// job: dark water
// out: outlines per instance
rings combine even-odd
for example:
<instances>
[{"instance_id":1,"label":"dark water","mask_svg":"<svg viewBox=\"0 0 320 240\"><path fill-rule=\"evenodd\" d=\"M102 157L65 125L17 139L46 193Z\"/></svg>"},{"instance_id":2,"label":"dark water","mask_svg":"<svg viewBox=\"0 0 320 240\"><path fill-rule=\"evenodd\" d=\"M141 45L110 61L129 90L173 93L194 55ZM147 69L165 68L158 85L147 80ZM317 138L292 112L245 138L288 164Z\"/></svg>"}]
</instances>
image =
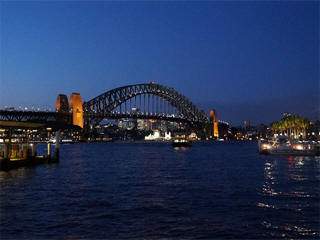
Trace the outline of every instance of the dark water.
<instances>
[{"instance_id":1,"label":"dark water","mask_svg":"<svg viewBox=\"0 0 320 240\"><path fill-rule=\"evenodd\" d=\"M61 151L61 160L60 164L42 165L32 168L23 168L0 173L1 199L1 238L56 239L127 239L131 238L142 239L230 239L319 239L320 179L320 158L310 157L258 156L256 143L248 142L217 142L213 143L197 143L189 150L176 150L166 143L119 143L63 145Z\"/></svg>"}]
</instances>

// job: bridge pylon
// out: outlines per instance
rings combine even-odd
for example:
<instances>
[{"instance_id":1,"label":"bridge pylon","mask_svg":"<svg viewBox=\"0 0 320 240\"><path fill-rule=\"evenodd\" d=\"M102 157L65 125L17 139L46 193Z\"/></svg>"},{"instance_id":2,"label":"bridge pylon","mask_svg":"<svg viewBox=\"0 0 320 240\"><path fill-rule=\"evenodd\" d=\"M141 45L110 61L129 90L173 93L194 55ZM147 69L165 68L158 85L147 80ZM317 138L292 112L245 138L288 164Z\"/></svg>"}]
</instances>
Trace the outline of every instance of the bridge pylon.
<instances>
[{"instance_id":1,"label":"bridge pylon","mask_svg":"<svg viewBox=\"0 0 320 240\"><path fill-rule=\"evenodd\" d=\"M214 137L218 138L219 136L218 123L218 119L216 110L212 109L210 112L210 122L212 122L212 132Z\"/></svg>"},{"instance_id":2,"label":"bridge pylon","mask_svg":"<svg viewBox=\"0 0 320 240\"><path fill-rule=\"evenodd\" d=\"M83 128L83 120L84 122L83 115L83 108L81 95L78 93L72 93L70 97L70 101L69 104L71 113L72 111L73 117L73 125L76 125L82 128Z\"/></svg>"},{"instance_id":3,"label":"bridge pylon","mask_svg":"<svg viewBox=\"0 0 320 240\"><path fill-rule=\"evenodd\" d=\"M62 112L66 113L69 112L69 105L67 96L64 94L59 94L56 101L56 111L58 112Z\"/></svg>"}]
</instances>

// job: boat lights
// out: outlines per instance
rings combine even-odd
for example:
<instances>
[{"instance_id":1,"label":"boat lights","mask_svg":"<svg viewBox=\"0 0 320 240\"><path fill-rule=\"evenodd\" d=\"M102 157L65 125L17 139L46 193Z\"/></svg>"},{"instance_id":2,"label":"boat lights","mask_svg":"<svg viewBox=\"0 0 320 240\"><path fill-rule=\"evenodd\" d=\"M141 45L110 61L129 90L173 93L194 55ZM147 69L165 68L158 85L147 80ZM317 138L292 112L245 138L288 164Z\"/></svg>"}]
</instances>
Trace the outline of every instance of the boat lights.
<instances>
[{"instance_id":1,"label":"boat lights","mask_svg":"<svg viewBox=\"0 0 320 240\"><path fill-rule=\"evenodd\" d=\"M304 150L304 148L302 144L298 144L294 146L294 149L299 150Z\"/></svg>"},{"instance_id":2,"label":"boat lights","mask_svg":"<svg viewBox=\"0 0 320 240\"><path fill-rule=\"evenodd\" d=\"M270 144L262 144L262 149L271 149L272 148Z\"/></svg>"}]
</instances>

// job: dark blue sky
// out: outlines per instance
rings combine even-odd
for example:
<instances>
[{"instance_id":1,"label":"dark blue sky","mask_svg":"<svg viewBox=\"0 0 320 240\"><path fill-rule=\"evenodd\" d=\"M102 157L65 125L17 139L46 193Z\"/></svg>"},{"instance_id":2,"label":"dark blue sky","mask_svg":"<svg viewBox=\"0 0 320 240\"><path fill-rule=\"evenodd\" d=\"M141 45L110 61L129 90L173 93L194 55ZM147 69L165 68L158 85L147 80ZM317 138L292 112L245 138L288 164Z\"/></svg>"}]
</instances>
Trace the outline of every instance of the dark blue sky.
<instances>
[{"instance_id":1,"label":"dark blue sky","mask_svg":"<svg viewBox=\"0 0 320 240\"><path fill-rule=\"evenodd\" d=\"M298 114L303 114L316 119L319 109L319 3L315 2L131 2L7 2L1 2L1 57L0 108L7 106L45 106L53 109L57 94L62 93L69 95L73 92L80 92L84 100L88 100L110 89L124 85L154 81L174 88L205 109L216 108L221 118L235 124L240 124L246 119L251 119L254 123L269 122L274 119L279 120L281 112L290 110ZM268 103L266 116L257 113ZM299 99L304 99L310 103L302 105ZM275 106L274 111L270 104L278 104L284 107Z\"/></svg>"}]
</instances>

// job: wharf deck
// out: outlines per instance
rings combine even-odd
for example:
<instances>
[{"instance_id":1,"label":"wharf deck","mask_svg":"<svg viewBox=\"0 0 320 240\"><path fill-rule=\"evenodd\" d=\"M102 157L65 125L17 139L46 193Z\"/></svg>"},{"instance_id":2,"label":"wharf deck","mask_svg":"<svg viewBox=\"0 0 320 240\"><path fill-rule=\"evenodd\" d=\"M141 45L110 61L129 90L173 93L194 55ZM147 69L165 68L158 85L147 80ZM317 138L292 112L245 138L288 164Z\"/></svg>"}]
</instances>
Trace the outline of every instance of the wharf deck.
<instances>
[{"instance_id":1,"label":"wharf deck","mask_svg":"<svg viewBox=\"0 0 320 240\"><path fill-rule=\"evenodd\" d=\"M25 158L11 158L13 159L5 158L0 158L0 171L5 171L20 167L25 167L39 165L37 164L50 163L59 162L59 159L54 157L48 156L44 156L40 155L42 156L29 157Z\"/></svg>"}]
</instances>

